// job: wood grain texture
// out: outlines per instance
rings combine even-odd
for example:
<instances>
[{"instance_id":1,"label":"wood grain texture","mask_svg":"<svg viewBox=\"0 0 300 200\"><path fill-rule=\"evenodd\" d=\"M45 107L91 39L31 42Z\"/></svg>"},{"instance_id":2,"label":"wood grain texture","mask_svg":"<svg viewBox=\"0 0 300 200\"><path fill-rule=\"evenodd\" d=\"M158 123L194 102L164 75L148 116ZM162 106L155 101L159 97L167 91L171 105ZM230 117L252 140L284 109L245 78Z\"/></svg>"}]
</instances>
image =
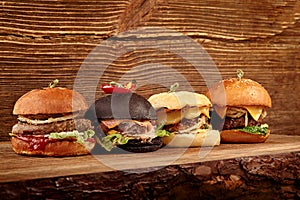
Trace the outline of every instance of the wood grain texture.
<instances>
[{"instance_id":1,"label":"wood grain texture","mask_svg":"<svg viewBox=\"0 0 300 200\"><path fill-rule=\"evenodd\" d=\"M155 1L134 1L139 7L135 6L134 12L124 13L120 27L121 30L127 30L141 26L161 26L174 29L183 32L187 35L193 37L205 37L217 40L222 40L245 41L261 38L268 38L281 33L294 26L299 18L299 1L294 0L280 1L265 0L261 1L249 1L227 0L222 1L210 0L203 1L191 0L186 1L182 0L173 1L161 0ZM140 20L127 20L137 18Z\"/></svg>"},{"instance_id":2,"label":"wood grain texture","mask_svg":"<svg viewBox=\"0 0 300 200\"><path fill-rule=\"evenodd\" d=\"M192 38L200 44L209 54L213 58L224 79L234 77L236 69L243 69L245 72L245 77L255 80L262 84L269 92L273 101L273 107L269 110L267 120L271 127L272 131L282 134L297 134L295 131L299 125L299 110L300 106L298 100L300 89L299 81L300 73L299 63L300 37L300 24L299 20L300 12L300 1L283 1L277 2L264 0L259 2L247 1L195 1L191 0L187 1L166 1L162 0L146 4L141 1L139 12L133 12L128 17L128 13L124 13L121 30L128 30L140 27L145 27L160 26L179 31ZM200 83L196 84L201 86L197 91L202 92L206 86L200 78ZM140 20L128 20L128 18L137 18Z\"/></svg>"},{"instance_id":3,"label":"wood grain texture","mask_svg":"<svg viewBox=\"0 0 300 200\"><path fill-rule=\"evenodd\" d=\"M120 171L87 174L53 178L47 178L5 183L0 183L1 189L0 193L1 199L43 199L47 198L56 199L81 199L85 198L94 199L184 199L244 199L248 200L257 199L297 199L300 197L297 170L299 170L299 153L286 153L282 154L231 159L227 160L206 162L191 164L170 166L146 173L127 173Z\"/></svg>"},{"instance_id":4,"label":"wood grain texture","mask_svg":"<svg viewBox=\"0 0 300 200\"><path fill-rule=\"evenodd\" d=\"M226 0L222 1L210 0L201 1L193 0L184 1L178 0L173 1L159 0L105 1L52 1L48 1L3 1L1 5L0 18L0 69L0 98L1 102L0 107L1 124L0 137L1 141L10 139L7 134L16 121L16 117L11 114L14 103L20 96L31 89L45 87L52 79L59 78L61 86L73 88L77 73L89 53L99 44L114 36L116 40L125 41L132 45L139 45L145 47L127 53L116 59L113 56L113 50L108 48L102 57L91 63L110 64L103 76L98 78L100 82L136 79L143 85L136 91L147 97L154 93L167 90L167 86L176 82L178 77L170 75L170 68L178 71L188 82L181 81L182 89L188 88L190 83L192 89L198 92L206 91L206 82L195 70L191 64L174 53L151 48L155 42L163 40L165 46L181 39L178 35L173 35L166 36L159 32L144 36L144 41L139 43L135 39L122 37L120 33L140 27L161 27L177 31L189 37L202 46L211 56L223 78L233 77L237 68L244 69L246 77L251 78L259 82L269 91L273 101L273 108L269 110L267 120L271 127L272 133L298 135L297 129L300 124L298 96L300 89L299 69L300 59L299 53L300 47L300 1L292 0L273 1L269 0L258 1L248 1ZM94 93L92 82L78 89L92 102ZM192 55L194 50L189 46L183 44L175 46L174 49L190 52ZM99 71L86 72L86 79L94 77ZM157 84L147 84L146 80L158 79ZM95 94L96 98L102 95L98 87ZM218 78L212 73L212 81Z\"/></svg>"},{"instance_id":5,"label":"wood grain texture","mask_svg":"<svg viewBox=\"0 0 300 200\"><path fill-rule=\"evenodd\" d=\"M56 78L59 79L62 87L73 88L73 83L80 65L91 50L98 44L105 39L117 33L117 27L119 16L123 11L127 5L129 1L104 1L28 1L24 2L16 1L3 1L1 5L0 50L0 64L1 72L0 89L1 106L0 104L1 127L0 140L7 140L9 131L14 123L16 123L16 117L12 116L12 109L15 102L22 94L32 89L46 87L50 81Z\"/></svg>"},{"instance_id":6,"label":"wood grain texture","mask_svg":"<svg viewBox=\"0 0 300 200\"><path fill-rule=\"evenodd\" d=\"M64 158L50 158L19 156L12 151L8 142L0 142L0 184L1 188L0 195L1 199L20 199L69 198L76 199L87 198L116 199L157 199L184 198L197 199L201 198L210 199L234 199L238 198L247 199L263 199L272 197L272 199L299 199L299 191L300 141L298 136L271 135L265 144L224 144L214 148L205 156L199 156L205 149L192 148L179 152L181 148L165 148L153 153L99 155ZM169 162L178 154L184 153L179 158Z\"/></svg>"},{"instance_id":7,"label":"wood grain texture","mask_svg":"<svg viewBox=\"0 0 300 200\"><path fill-rule=\"evenodd\" d=\"M0 148L1 152L0 167L0 182L7 182L43 178L47 178L80 174L97 173L122 170L132 173L137 173L145 170L150 172L154 168L162 168L169 165L177 165L219 160L223 160L235 158L263 155L270 155L291 152L298 152L300 148L300 136L273 135L264 143L252 144L222 144L213 148L164 148L155 152L134 154L130 153L113 152L109 153L97 147L91 156L86 156L58 158L48 157L35 157L21 156L14 153L9 142L1 143Z\"/></svg>"}]
</instances>

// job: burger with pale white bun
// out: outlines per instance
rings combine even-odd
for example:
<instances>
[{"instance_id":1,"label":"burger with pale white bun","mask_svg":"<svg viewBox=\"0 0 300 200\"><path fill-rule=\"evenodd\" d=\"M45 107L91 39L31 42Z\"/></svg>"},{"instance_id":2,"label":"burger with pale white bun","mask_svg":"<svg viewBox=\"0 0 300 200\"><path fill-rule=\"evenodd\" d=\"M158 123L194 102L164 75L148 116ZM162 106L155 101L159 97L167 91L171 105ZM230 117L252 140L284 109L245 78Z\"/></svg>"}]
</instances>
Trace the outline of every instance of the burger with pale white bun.
<instances>
[{"instance_id":1,"label":"burger with pale white bun","mask_svg":"<svg viewBox=\"0 0 300 200\"><path fill-rule=\"evenodd\" d=\"M172 91L152 95L148 100L156 110L158 118L158 123L161 126L157 133L163 140L165 146L172 147L190 147L211 146L220 145L220 137L219 132L211 128L209 111L212 105L208 98L205 95L187 91L180 91L178 92Z\"/></svg>"},{"instance_id":2,"label":"burger with pale white bun","mask_svg":"<svg viewBox=\"0 0 300 200\"><path fill-rule=\"evenodd\" d=\"M14 125L10 134L12 146L13 150L18 154L38 156L72 156L89 154L95 145L94 132L90 121L83 118L84 112L87 110L88 106L83 96L77 92L69 89L55 86L58 82L56 79L48 88L38 89L31 90L19 98L14 105L13 114L18 116L18 123Z\"/></svg>"},{"instance_id":3,"label":"burger with pale white bun","mask_svg":"<svg viewBox=\"0 0 300 200\"><path fill-rule=\"evenodd\" d=\"M266 141L270 134L270 130L268 125L263 121L267 114L266 109L272 107L270 96L266 89L259 83L250 79L242 78L243 74L242 70L238 70L238 78L234 78L223 80L214 84L206 94L213 104L214 111L222 123L213 124L215 128L221 130L221 142L228 143L258 143Z\"/></svg>"}]
</instances>

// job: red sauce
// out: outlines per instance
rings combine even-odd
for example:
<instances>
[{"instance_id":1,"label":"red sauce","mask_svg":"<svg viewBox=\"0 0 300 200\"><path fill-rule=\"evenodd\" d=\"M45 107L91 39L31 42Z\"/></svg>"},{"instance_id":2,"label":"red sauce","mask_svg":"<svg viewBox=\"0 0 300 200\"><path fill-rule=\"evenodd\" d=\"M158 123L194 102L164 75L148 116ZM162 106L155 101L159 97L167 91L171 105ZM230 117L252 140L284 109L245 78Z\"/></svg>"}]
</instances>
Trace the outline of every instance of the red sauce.
<instances>
[{"instance_id":1,"label":"red sauce","mask_svg":"<svg viewBox=\"0 0 300 200\"><path fill-rule=\"evenodd\" d=\"M76 141L76 139L74 138L56 139L49 138L44 136L40 136L24 135L18 135L17 138L23 141L28 143L31 150L44 150L46 145L50 143L53 143L59 141Z\"/></svg>"}]
</instances>

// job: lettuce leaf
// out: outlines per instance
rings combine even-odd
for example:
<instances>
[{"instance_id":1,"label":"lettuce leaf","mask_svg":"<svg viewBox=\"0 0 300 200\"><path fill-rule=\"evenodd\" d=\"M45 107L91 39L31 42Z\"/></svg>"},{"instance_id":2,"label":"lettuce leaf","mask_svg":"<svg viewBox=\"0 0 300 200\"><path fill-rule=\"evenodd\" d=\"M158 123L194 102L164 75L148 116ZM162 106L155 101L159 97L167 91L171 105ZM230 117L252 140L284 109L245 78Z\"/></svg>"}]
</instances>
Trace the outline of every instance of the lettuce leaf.
<instances>
[{"instance_id":1,"label":"lettuce leaf","mask_svg":"<svg viewBox=\"0 0 300 200\"><path fill-rule=\"evenodd\" d=\"M164 125L165 125L165 121L163 121L157 126L156 131L155 133L157 137L164 137L172 135L170 134L172 133L168 131L163 129Z\"/></svg>"},{"instance_id":2,"label":"lettuce leaf","mask_svg":"<svg viewBox=\"0 0 300 200\"><path fill-rule=\"evenodd\" d=\"M100 139L97 136L96 140L105 150L110 151L116 146L118 145L122 145L127 144L127 142L132 138L124 136L118 133L114 133L106 136Z\"/></svg>"},{"instance_id":3,"label":"lettuce leaf","mask_svg":"<svg viewBox=\"0 0 300 200\"><path fill-rule=\"evenodd\" d=\"M76 138L77 142L81 144L85 145L85 141L90 138L92 138L95 134L96 133L92 130L87 130L83 132L80 132L76 130L68 132L58 132L60 133L54 132L49 134L49 138L56 139L74 138Z\"/></svg>"},{"instance_id":4,"label":"lettuce leaf","mask_svg":"<svg viewBox=\"0 0 300 200\"><path fill-rule=\"evenodd\" d=\"M268 128L269 128L267 124L264 124L260 126L247 126L241 129L238 129L241 131L253 134L260 134L264 136L267 134L268 130Z\"/></svg>"},{"instance_id":5,"label":"lettuce leaf","mask_svg":"<svg viewBox=\"0 0 300 200\"><path fill-rule=\"evenodd\" d=\"M156 136L160 137L164 137L172 135L170 134L172 133L166 130L157 130L156 132Z\"/></svg>"}]
</instances>

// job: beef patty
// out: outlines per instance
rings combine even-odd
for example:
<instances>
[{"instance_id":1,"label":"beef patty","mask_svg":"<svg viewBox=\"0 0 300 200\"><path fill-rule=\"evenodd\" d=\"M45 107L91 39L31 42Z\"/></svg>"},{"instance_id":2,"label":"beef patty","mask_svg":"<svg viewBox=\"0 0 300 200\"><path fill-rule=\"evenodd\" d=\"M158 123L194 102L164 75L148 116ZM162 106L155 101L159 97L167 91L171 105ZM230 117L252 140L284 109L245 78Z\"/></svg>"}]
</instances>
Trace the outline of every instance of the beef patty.
<instances>
[{"instance_id":1,"label":"beef patty","mask_svg":"<svg viewBox=\"0 0 300 200\"><path fill-rule=\"evenodd\" d=\"M93 125L92 127L90 120L84 119L72 119L64 121L50 123L37 125L30 124L23 122L19 122L13 126L12 131L13 134L27 134L42 135L49 134L53 132L65 132L70 131L77 130L80 132L90 129L93 129Z\"/></svg>"},{"instance_id":2,"label":"beef patty","mask_svg":"<svg viewBox=\"0 0 300 200\"><path fill-rule=\"evenodd\" d=\"M245 115L242 116L238 118L233 118L226 116L225 119L222 120L218 115L214 115L213 118L212 122L211 120L214 129L219 130L228 130L241 128L245 127L246 122L245 117ZM248 115L248 125L246 126L254 126L261 125L262 121L261 117L258 121L256 121L251 117L251 115Z\"/></svg>"}]
</instances>

